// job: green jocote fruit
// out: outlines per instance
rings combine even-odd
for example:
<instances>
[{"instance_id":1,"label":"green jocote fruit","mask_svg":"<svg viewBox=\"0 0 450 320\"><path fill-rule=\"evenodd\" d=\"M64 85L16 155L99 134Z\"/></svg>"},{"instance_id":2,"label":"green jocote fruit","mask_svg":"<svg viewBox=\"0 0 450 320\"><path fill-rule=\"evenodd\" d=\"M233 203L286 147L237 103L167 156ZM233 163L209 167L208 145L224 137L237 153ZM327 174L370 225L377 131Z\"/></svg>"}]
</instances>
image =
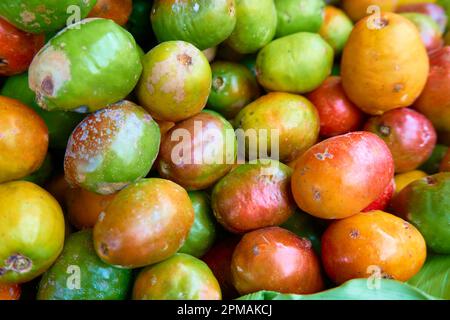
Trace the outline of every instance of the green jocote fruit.
<instances>
[{"instance_id":1,"label":"green jocote fruit","mask_svg":"<svg viewBox=\"0 0 450 320\"><path fill-rule=\"evenodd\" d=\"M437 3L438 5L442 6L445 10L448 17L450 17L450 0L438 0ZM447 29L449 29L450 23L450 18L449 21L447 23Z\"/></svg>"},{"instance_id":2,"label":"green jocote fruit","mask_svg":"<svg viewBox=\"0 0 450 320\"><path fill-rule=\"evenodd\" d=\"M133 7L130 16L126 25L127 30L132 34L138 44L147 52L153 45L156 40L154 35L152 29L151 23L149 18L151 11L152 5L151 1L145 0L133 0Z\"/></svg>"},{"instance_id":3,"label":"green jocote fruit","mask_svg":"<svg viewBox=\"0 0 450 320\"><path fill-rule=\"evenodd\" d=\"M259 96L260 90L255 77L247 67L241 64L224 61L218 61L211 64L212 74L212 87L210 95L208 99L208 108L222 114L225 118L230 119L234 118L241 109Z\"/></svg>"},{"instance_id":4,"label":"green jocote fruit","mask_svg":"<svg viewBox=\"0 0 450 320\"><path fill-rule=\"evenodd\" d=\"M152 8L151 17L152 26L157 38L160 42L172 40L182 40L191 43L201 50L215 46L227 39L233 30L236 23L235 0L155 0Z\"/></svg>"},{"instance_id":5,"label":"green jocote fruit","mask_svg":"<svg viewBox=\"0 0 450 320\"><path fill-rule=\"evenodd\" d=\"M431 155L426 162L422 164L419 168L419 170L426 172L428 174L435 174L439 172L439 169L441 162L445 156L447 152L448 148L447 146L440 144L436 144L436 145Z\"/></svg>"},{"instance_id":6,"label":"green jocote fruit","mask_svg":"<svg viewBox=\"0 0 450 320\"><path fill-rule=\"evenodd\" d=\"M274 0L276 8L278 19L276 33L277 38L299 32L317 32L323 23L323 11L326 3L322 0Z\"/></svg>"},{"instance_id":7,"label":"green jocote fruit","mask_svg":"<svg viewBox=\"0 0 450 320\"><path fill-rule=\"evenodd\" d=\"M221 291L217 280L207 265L207 264L200 260L187 254L178 253L170 258L162 262L149 266L142 270L136 279L133 290L133 299L136 300L221 300Z\"/></svg>"},{"instance_id":8,"label":"green jocote fruit","mask_svg":"<svg viewBox=\"0 0 450 320\"><path fill-rule=\"evenodd\" d=\"M208 194L203 191L193 191L188 193L194 209L195 218L194 219L194 223L190 230L189 234L179 252L191 255L198 258L203 256L210 248L213 245L216 238L216 223L210 204L210 200Z\"/></svg>"},{"instance_id":9,"label":"green jocote fruit","mask_svg":"<svg viewBox=\"0 0 450 320\"><path fill-rule=\"evenodd\" d=\"M86 19L63 30L50 40L33 59L29 69L29 86L36 94L38 104L43 108L49 110L77 110L81 112L94 111L125 98L133 89L137 83L142 70L142 66L139 51L133 36L110 19Z\"/></svg>"},{"instance_id":10,"label":"green jocote fruit","mask_svg":"<svg viewBox=\"0 0 450 320\"><path fill-rule=\"evenodd\" d=\"M237 19L236 26L226 42L232 49L239 53L244 54L254 53L267 44L274 38L277 25L277 12L273 0L236 0L236 13Z\"/></svg>"},{"instance_id":11,"label":"green jocote fruit","mask_svg":"<svg viewBox=\"0 0 450 320\"><path fill-rule=\"evenodd\" d=\"M424 237L429 248L436 253L445 254L450 254L450 189L450 172L440 173L417 180L411 183L407 186L393 199L392 204L393 212L414 224Z\"/></svg>"},{"instance_id":12,"label":"green jocote fruit","mask_svg":"<svg viewBox=\"0 0 450 320\"><path fill-rule=\"evenodd\" d=\"M326 6L324 13L324 21L319 31L319 33L322 37L334 50L336 54L340 54L342 51L348 39L353 28L353 23L346 13L340 9L332 6Z\"/></svg>"},{"instance_id":13,"label":"green jocote fruit","mask_svg":"<svg viewBox=\"0 0 450 320\"><path fill-rule=\"evenodd\" d=\"M287 221L280 226L281 227L290 231L294 233L300 237L306 238L311 241L313 248L317 254L321 254L321 237L322 233L318 224L311 215L308 214L299 210L296 211Z\"/></svg>"},{"instance_id":14,"label":"green jocote fruit","mask_svg":"<svg viewBox=\"0 0 450 320\"><path fill-rule=\"evenodd\" d=\"M93 243L92 230L88 229L71 234L66 241L63 251L51 268L44 274L40 282L37 297L38 300L122 300L126 299L131 283L132 270L119 268L107 264L101 261L95 251Z\"/></svg>"},{"instance_id":15,"label":"green jocote fruit","mask_svg":"<svg viewBox=\"0 0 450 320\"><path fill-rule=\"evenodd\" d=\"M18 28L25 31L33 33L51 32L62 28L69 24L86 17L96 3L96 0L2 0L0 3L0 15Z\"/></svg>"},{"instance_id":16,"label":"green jocote fruit","mask_svg":"<svg viewBox=\"0 0 450 320\"><path fill-rule=\"evenodd\" d=\"M47 125L49 133L49 146L52 148L64 149L66 147L69 136L78 123L81 122L85 115L76 112L56 111L48 111L41 108L35 102L36 94L28 87L28 73L18 74L7 78L3 87L0 91L0 95L17 99L33 109L38 113Z\"/></svg>"},{"instance_id":17,"label":"green jocote fruit","mask_svg":"<svg viewBox=\"0 0 450 320\"><path fill-rule=\"evenodd\" d=\"M274 40L258 53L256 64L258 81L264 88L270 91L279 91L295 93L304 93L309 92L317 88L326 78L331 73L334 53L330 45L317 34L304 32L300 32Z\"/></svg>"}]
</instances>

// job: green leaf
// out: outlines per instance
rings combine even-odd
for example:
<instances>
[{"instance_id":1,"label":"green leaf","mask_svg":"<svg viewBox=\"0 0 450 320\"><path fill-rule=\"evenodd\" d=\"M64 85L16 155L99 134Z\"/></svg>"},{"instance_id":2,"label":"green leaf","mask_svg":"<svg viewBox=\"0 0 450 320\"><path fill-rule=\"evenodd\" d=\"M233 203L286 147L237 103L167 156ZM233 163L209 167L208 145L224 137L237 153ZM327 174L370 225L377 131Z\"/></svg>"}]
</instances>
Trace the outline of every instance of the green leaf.
<instances>
[{"instance_id":1,"label":"green leaf","mask_svg":"<svg viewBox=\"0 0 450 320\"><path fill-rule=\"evenodd\" d=\"M435 297L443 299L450 299L450 255L430 255L427 260L421 271L408 281L409 284Z\"/></svg>"},{"instance_id":2,"label":"green leaf","mask_svg":"<svg viewBox=\"0 0 450 320\"><path fill-rule=\"evenodd\" d=\"M239 300L434 300L435 298L420 290L407 284L393 280L383 279L379 279L378 288L371 287L368 279L355 279L345 283L339 287L314 294L308 295L282 294L276 292L262 291L239 298Z\"/></svg>"}]
</instances>

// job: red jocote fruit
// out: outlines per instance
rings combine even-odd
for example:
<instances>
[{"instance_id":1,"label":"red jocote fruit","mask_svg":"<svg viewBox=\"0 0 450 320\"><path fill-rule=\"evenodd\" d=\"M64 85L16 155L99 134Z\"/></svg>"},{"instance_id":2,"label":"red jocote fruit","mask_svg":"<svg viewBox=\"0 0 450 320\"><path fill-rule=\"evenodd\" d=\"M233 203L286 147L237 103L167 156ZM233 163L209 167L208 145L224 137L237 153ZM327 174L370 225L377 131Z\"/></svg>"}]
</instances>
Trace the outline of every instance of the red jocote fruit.
<instances>
[{"instance_id":1,"label":"red jocote fruit","mask_svg":"<svg viewBox=\"0 0 450 320\"><path fill-rule=\"evenodd\" d=\"M327 219L342 219L358 213L382 195L387 185L392 181L394 173L394 165L392 156L386 144L377 136L368 132L355 132L327 139L317 144L304 153L297 161L291 181L293 195L299 207L306 212L317 217Z\"/></svg>"}]
</instances>

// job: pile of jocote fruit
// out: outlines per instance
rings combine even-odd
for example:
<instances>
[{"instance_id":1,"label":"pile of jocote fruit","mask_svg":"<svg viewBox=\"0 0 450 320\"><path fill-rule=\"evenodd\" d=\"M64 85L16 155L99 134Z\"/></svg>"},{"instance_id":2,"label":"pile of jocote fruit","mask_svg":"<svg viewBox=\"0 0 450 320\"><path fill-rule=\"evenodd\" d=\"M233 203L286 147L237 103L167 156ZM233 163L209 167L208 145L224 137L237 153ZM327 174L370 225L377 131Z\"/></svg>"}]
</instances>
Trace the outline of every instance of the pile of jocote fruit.
<instances>
[{"instance_id":1,"label":"pile of jocote fruit","mask_svg":"<svg viewBox=\"0 0 450 320\"><path fill-rule=\"evenodd\" d=\"M359 278L370 278L374 273L402 285L421 271L429 255L450 255L450 37L449 28L450 0L422 1L368 0L0 0L0 299L193 299L231 299L261 291L295 294L315 294Z\"/></svg>"}]
</instances>

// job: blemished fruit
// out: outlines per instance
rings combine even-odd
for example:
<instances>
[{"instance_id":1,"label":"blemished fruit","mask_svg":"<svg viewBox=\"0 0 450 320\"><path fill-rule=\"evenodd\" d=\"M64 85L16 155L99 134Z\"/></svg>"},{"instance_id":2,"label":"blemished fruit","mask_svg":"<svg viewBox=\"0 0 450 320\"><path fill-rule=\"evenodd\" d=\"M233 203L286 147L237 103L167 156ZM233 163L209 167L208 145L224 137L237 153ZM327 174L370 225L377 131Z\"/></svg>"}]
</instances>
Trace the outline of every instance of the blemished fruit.
<instances>
[{"instance_id":1,"label":"blemished fruit","mask_svg":"<svg viewBox=\"0 0 450 320\"><path fill-rule=\"evenodd\" d=\"M287 230L277 227L258 229L244 235L234 251L231 264L232 279L235 287L242 295L264 290L286 293L307 294L318 292L323 289L323 282L319 260L314 252L310 241L299 237Z\"/></svg>"},{"instance_id":2,"label":"blemished fruit","mask_svg":"<svg viewBox=\"0 0 450 320\"><path fill-rule=\"evenodd\" d=\"M341 67L342 84L349 99L365 112L374 115L381 114L392 109L409 106L418 98L425 86L429 70L428 56L416 26L406 18L394 13L382 13L379 20L368 17L361 20L356 24L343 51Z\"/></svg>"},{"instance_id":3,"label":"blemished fruit","mask_svg":"<svg viewBox=\"0 0 450 320\"><path fill-rule=\"evenodd\" d=\"M387 145L376 135L368 132L354 132L327 139L313 146L297 160L291 182L293 195L298 206L304 211L316 217L327 219L342 219L357 214L382 195L387 185L392 181L394 174L394 164L392 156Z\"/></svg>"},{"instance_id":4,"label":"blemished fruit","mask_svg":"<svg viewBox=\"0 0 450 320\"><path fill-rule=\"evenodd\" d=\"M408 280L420 270L425 261L426 255L426 246L424 238L414 226L404 220L383 211L372 211L365 213L361 213L345 219L337 221L330 225L322 237L322 260L326 273L335 283L340 284L355 278L367 278L374 276L402 281Z\"/></svg>"},{"instance_id":5,"label":"blemished fruit","mask_svg":"<svg viewBox=\"0 0 450 320\"><path fill-rule=\"evenodd\" d=\"M0 228L0 283L21 283L29 281L44 273L54 262L63 248L65 230L63 213L59 204L50 194L40 187L30 182L22 181L7 182L0 185Z\"/></svg>"},{"instance_id":6,"label":"blemished fruit","mask_svg":"<svg viewBox=\"0 0 450 320\"><path fill-rule=\"evenodd\" d=\"M106 263L127 268L135 268L150 265L165 260L177 252L182 246L194 222L194 210L188 194L183 188L171 181L157 178L148 178L139 181L118 192L103 214L99 218L94 228L94 241L95 249L100 258Z\"/></svg>"}]
</instances>

